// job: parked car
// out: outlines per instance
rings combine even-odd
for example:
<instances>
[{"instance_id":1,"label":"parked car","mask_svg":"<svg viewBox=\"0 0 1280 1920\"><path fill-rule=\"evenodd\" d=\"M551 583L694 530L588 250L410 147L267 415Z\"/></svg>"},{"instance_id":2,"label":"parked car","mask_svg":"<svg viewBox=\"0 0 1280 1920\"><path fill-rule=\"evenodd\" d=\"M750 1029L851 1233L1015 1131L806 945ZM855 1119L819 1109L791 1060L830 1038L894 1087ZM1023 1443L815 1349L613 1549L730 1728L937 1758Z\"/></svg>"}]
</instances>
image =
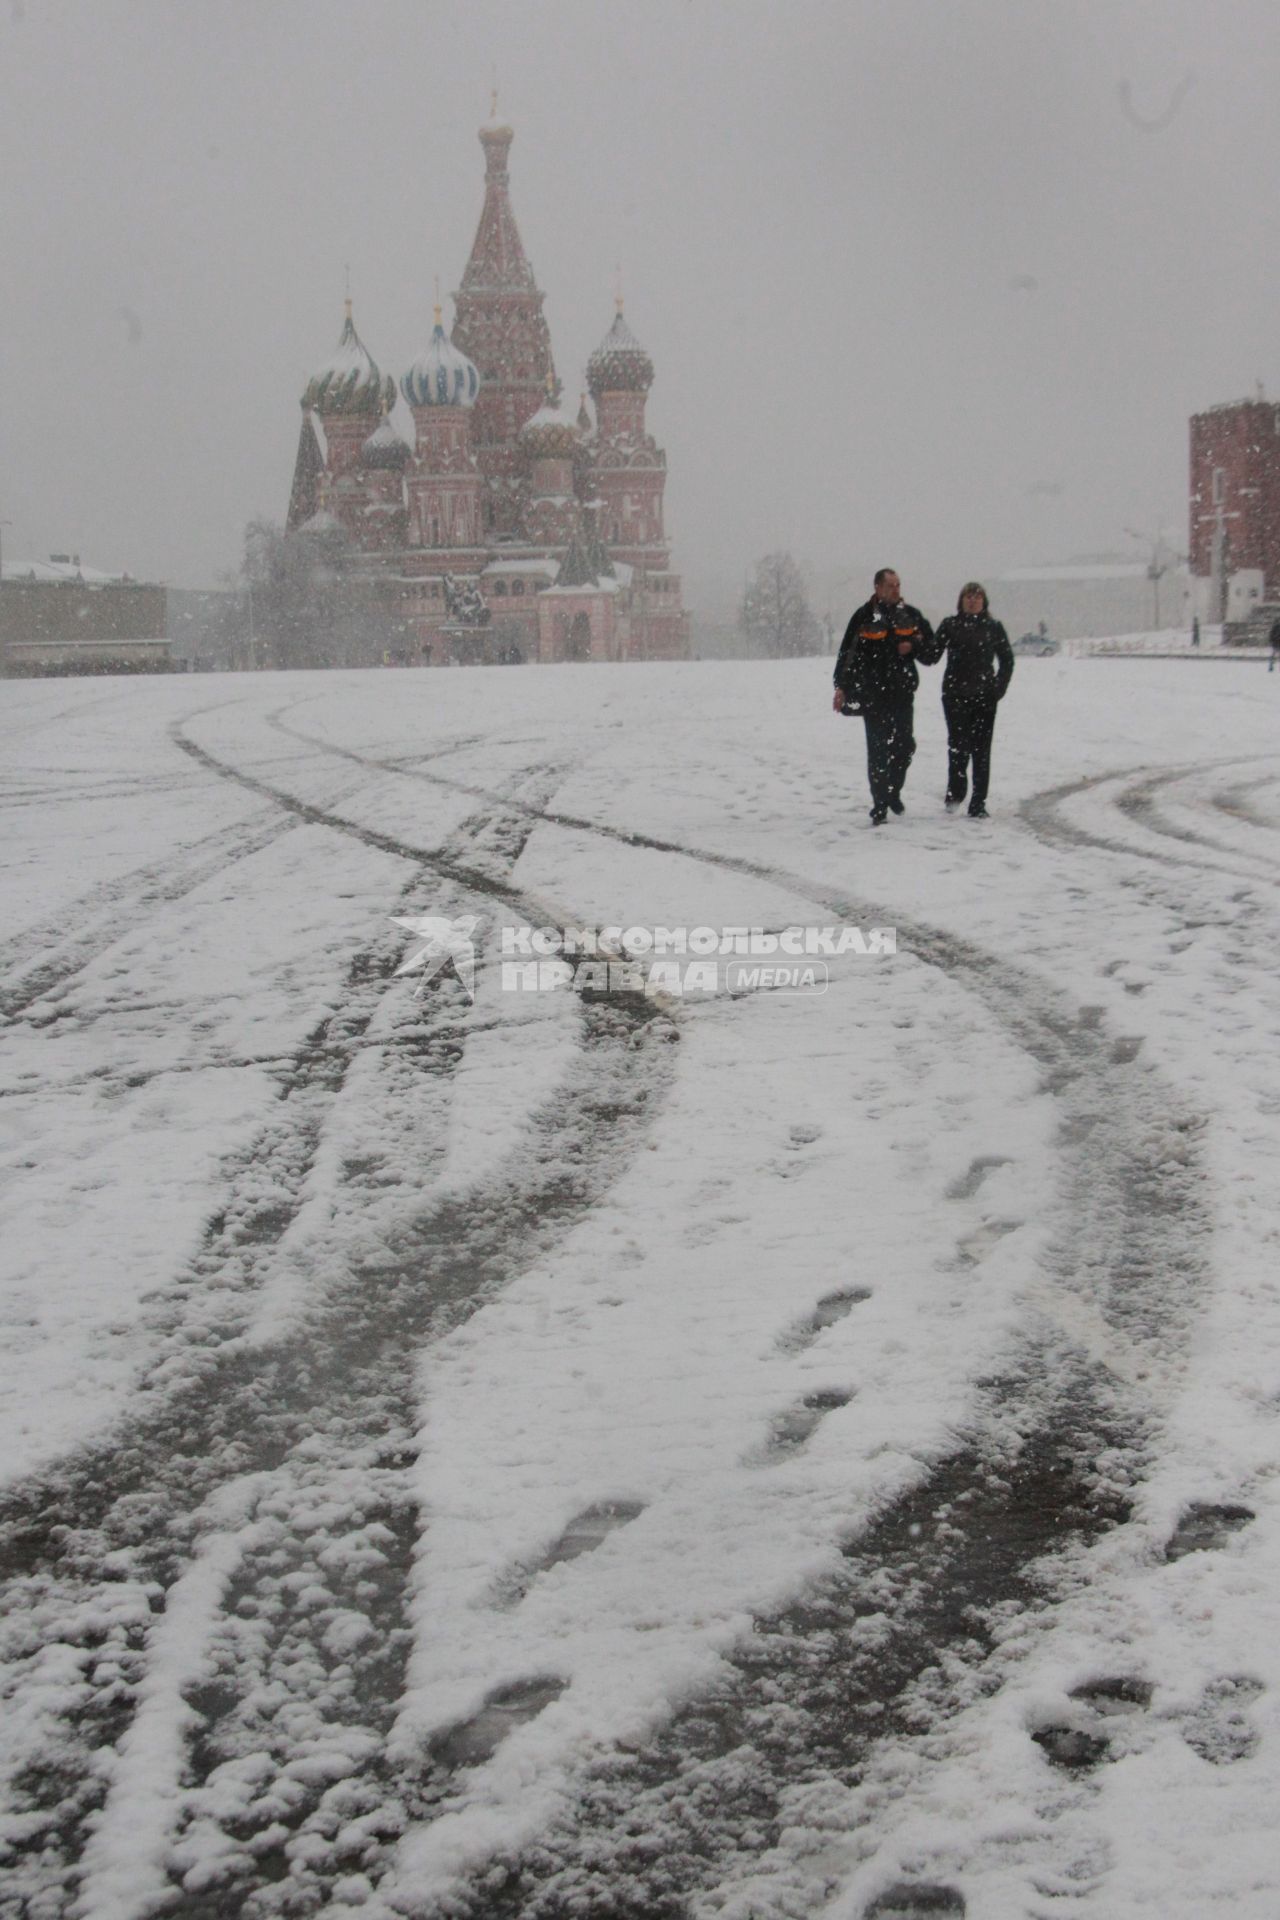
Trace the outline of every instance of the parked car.
<instances>
[{"instance_id":1,"label":"parked car","mask_svg":"<svg viewBox=\"0 0 1280 1920\"><path fill-rule=\"evenodd\" d=\"M1056 655L1059 651L1059 644L1049 636L1043 626L1040 630L1026 633L1013 643L1014 654L1045 656Z\"/></svg>"}]
</instances>

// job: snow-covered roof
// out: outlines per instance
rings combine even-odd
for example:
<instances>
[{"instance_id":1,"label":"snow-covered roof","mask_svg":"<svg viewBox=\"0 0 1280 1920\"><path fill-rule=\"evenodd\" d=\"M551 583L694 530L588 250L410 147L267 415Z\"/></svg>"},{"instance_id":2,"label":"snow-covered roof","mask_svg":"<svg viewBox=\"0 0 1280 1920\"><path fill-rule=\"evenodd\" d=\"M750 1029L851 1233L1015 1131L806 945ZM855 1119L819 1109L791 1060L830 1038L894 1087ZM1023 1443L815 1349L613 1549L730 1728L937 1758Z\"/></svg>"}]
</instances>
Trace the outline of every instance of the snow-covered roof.
<instances>
[{"instance_id":1,"label":"snow-covered roof","mask_svg":"<svg viewBox=\"0 0 1280 1920\"><path fill-rule=\"evenodd\" d=\"M135 584L127 574L112 574L72 563L46 562L21 560L4 562L3 579L11 581L46 583L61 582L81 582L86 585Z\"/></svg>"},{"instance_id":2,"label":"snow-covered roof","mask_svg":"<svg viewBox=\"0 0 1280 1920\"><path fill-rule=\"evenodd\" d=\"M1144 563L1136 562L1117 563L1075 563L1044 567L1012 569L998 576L1001 583L1027 582L1082 582L1146 578L1147 569Z\"/></svg>"},{"instance_id":3,"label":"snow-covered roof","mask_svg":"<svg viewBox=\"0 0 1280 1920\"><path fill-rule=\"evenodd\" d=\"M599 594L616 594L622 590L622 583L616 578L605 576L596 581L577 585L555 585L548 589L548 593L559 596L587 596Z\"/></svg>"},{"instance_id":4,"label":"snow-covered roof","mask_svg":"<svg viewBox=\"0 0 1280 1920\"><path fill-rule=\"evenodd\" d=\"M553 580L558 571L558 562L548 558L532 558L524 560L498 560L489 562L481 571L481 576L538 574Z\"/></svg>"}]
</instances>

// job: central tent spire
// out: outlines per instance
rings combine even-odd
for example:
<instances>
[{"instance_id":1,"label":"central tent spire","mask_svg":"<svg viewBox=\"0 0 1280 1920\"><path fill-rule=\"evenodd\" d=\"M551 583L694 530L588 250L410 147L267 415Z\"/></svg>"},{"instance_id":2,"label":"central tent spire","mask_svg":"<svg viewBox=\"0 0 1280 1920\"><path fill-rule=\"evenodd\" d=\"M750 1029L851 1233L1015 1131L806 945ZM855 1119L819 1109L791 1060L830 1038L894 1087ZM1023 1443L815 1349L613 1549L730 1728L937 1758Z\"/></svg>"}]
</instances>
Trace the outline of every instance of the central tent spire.
<instances>
[{"instance_id":1,"label":"central tent spire","mask_svg":"<svg viewBox=\"0 0 1280 1920\"><path fill-rule=\"evenodd\" d=\"M543 312L543 296L524 251L510 199L508 162L514 129L494 119L478 131L485 158L484 202L472 250L455 297L454 345L480 370L481 386L474 419L475 447L489 489L492 533L499 538L514 536L519 526L521 465L518 437L523 426L541 407L548 380L557 386L549 332Z\"/></svg>"}]
</instances>

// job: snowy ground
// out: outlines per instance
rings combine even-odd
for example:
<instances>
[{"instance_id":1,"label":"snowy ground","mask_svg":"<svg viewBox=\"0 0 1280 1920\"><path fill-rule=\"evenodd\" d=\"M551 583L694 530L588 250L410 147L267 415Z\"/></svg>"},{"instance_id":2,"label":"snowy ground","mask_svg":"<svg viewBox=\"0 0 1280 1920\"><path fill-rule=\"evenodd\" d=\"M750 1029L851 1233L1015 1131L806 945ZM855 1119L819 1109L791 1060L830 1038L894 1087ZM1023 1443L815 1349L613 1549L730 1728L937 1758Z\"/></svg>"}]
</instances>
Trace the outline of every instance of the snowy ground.
<instances>
[{"instance_id":1,"label":"snowy ground","mask_svg":"<svg viewBox=\"0 0 1280 1920\"><path fill-rule=\"evenodd\" d=\"M1257 663L1022 659L1000 721L989 822L942 814L942 717L926 674L906 818L870 830L858 727L830 714L828 662L7 684L3 706L0 1161L1 1904L23 1920L302 1915L908 1920L929 1915L1271 1920L1280 1909L1280 1215L1275 958L1280 930L1280 681ZM503 925L896 927L898 952L834 957L826 992L634 998L502 990ZM450 971L415 995L400 915L478 917L475 1003Z\"/></svg>"}]
</instances>

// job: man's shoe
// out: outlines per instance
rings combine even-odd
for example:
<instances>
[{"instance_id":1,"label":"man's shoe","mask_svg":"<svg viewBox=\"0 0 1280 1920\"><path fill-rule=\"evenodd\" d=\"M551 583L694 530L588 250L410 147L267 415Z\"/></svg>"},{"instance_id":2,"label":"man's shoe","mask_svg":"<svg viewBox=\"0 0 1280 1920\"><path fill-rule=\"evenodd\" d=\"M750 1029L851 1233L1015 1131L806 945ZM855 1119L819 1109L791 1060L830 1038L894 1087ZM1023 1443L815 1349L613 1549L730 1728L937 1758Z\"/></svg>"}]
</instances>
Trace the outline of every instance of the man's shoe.
<instances>
[{"instance_id":1,"label":"man's shoe","mask_svg":"<svg viewBox=\"0 0 1280 1920\"><path fill-rule=\"evenodd\" d=\"M873 826L879 826L885 824L887 818L886 809L874 807L870 811L870 821Z\"/></svg>"},{"instance_id":2,"label":"man's shoe","mask_svg":"<svg viewBox=\"0 0 1280 1920\"><path fill-rule=\"evenodd\" d=\"M889 798L887 805L890 811L895 815L902 815L905 811L905 807L900 795L894 795Z\"/></svg>"},{"instance_id":3,"label":"man's shoe","mask_svg":"<svg viewBox=\"0 0 1280 1920\"><path fill-rule=\"evenodd\" d=\"M964 795L955 795L948 793L944 798L944 806L949 811L953 810L963 802Z\"/></svg>"},{"instance_id":4,"label":"man's shoe","mask_svg":"<svg viewBox=\"0 0 1280 1920\"><path fill-rule=\"evenodd\" d=\"M971 804L968 810L969 817L977 819L985 819L989 817L985 805L979 801Z\"/></svg>"}]
</instances>

